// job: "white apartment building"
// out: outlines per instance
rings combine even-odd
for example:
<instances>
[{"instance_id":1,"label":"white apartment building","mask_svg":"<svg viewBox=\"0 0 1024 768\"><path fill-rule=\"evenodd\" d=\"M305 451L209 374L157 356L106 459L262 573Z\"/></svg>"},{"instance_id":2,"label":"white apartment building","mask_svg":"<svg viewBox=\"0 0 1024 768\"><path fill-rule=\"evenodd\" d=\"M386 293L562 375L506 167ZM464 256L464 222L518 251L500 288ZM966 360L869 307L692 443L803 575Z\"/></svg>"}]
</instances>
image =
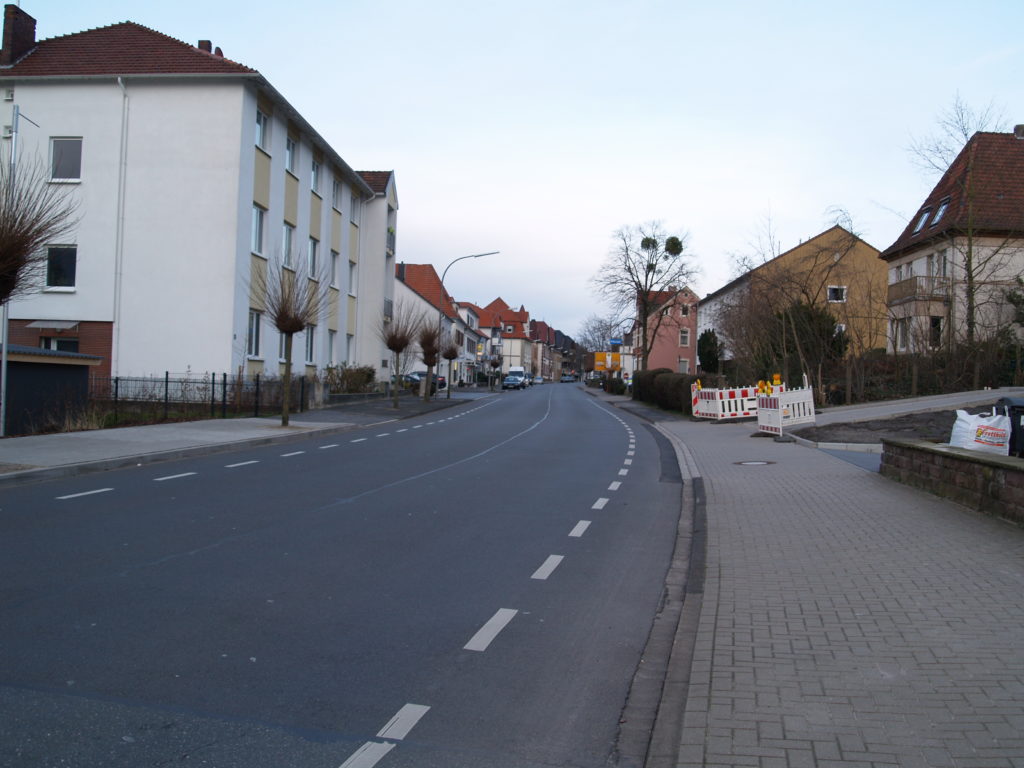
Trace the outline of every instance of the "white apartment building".
<instances>
[{"instance_id":1,"label":"white apartment building","mask_svg":"<svg viewBox=\"0 0 1024 768\"><path fill-rule=\"evenodd\" d=\"M393 248L397 206L393 175L372 184L355 171L258 71L227 59L206 40L192 46L129 21L36 42L35 21L17 6L7 5L0 63L0 124L12 125L15 104L22 117L17 126L18 164L42 163L53 184L67 185L79 206L77 227L67 241L50 245L48 271L37 293L10 303L11 342L102 355L101 375L143 375L190 372L279 373L282 344L254 287L253 274L270 269L290 269L296 279L327 282L328 306L315 323L293 338L293 371L308 372L346 361L380 365L385 358L369 327L392 296ZM359 311L362 296L373 307ZM1 151L9 158L9 134Z\"/></svg>"}]
</instances>

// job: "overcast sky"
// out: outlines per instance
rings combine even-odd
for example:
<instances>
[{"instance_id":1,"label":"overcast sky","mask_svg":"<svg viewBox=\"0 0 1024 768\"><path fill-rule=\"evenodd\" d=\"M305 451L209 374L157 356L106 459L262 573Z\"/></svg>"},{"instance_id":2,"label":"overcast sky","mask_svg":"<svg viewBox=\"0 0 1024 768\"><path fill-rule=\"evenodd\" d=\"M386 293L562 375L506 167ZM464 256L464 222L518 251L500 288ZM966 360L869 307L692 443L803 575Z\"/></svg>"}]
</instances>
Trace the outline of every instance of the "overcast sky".
<instances>
[{"instance_id":1,"label":"overcast sky","mask_svg":"<svg viewBox=\"0 0 1024 768\"><path fill-rule=\"evenodd\" d=\"M486 304L497 296L574 336L588 315L607 311L589 285L619 227L659 219L671 233L689 233L689 248L702 272L692 287L701 297L732 279L732 255L749 253L769 217L783 251L829 227L834 206L848 210L860 235L880 250L892 243L934 182L912 165L907 150L911 137L925 135L958 94L971 106L999 105L1009 126L1024 120L1024 4L1018 0L829 3L811 2L566 1L432 2L179 0L159 4L134 0L21 0L21 6L36 19L40 39L131 20L192 44L209 38L227 57L260 71L356 170L395 170L399 197L398 258L410 263L433 263L439 272L457 256L500 249L500 255L461 262L450 270L445 284L457 299Z\"/></svg>"}]
</instances>

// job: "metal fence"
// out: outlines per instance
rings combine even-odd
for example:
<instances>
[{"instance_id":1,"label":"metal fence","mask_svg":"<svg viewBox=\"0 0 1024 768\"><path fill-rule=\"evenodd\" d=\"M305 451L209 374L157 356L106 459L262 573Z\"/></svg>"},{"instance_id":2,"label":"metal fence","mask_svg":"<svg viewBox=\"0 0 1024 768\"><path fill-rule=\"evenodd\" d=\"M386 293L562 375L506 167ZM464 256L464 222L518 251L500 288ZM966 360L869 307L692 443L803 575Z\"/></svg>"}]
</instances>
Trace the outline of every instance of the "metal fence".
<instances>
[{"instance_id":1,"label":"metal fence","mask_svg":"<svg viewBox=\"0 0 1024 768\"><path fill-rule=\"evenodd\" d=\"M280 412L282 406L283 382L281 378L257 375L249 376L210 373L205 375L173 374L167 371L163 377L90 377L89 400L92 406L105 406L113 410L115 421L120 414L145 412L165 418L204 416L208 413L211 418L245 415L257 416ZM307 411L316 386L305 377L292 377L290 407L293 412Z\"/></svg>"}]
</instances>

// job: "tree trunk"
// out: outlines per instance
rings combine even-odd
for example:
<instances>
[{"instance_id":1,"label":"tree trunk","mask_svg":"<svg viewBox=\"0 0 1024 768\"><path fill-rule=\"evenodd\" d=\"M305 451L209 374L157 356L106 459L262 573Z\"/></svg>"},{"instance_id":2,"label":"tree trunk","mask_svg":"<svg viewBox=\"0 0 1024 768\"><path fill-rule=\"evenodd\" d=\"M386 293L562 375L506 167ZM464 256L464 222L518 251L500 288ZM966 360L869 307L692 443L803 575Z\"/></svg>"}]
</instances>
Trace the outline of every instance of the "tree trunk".
<instances>
[{"instance_id":1,"label":"tree trunk","mask_svg":"<svg viewBox=\"0 0 1024 768\"><path fill-rule=\"evenodd\" d=\"M285 335L285 366L283 378L282 405L282 417L281 424L285 427L289 426L291 375L291 363L293 334L289 333Z\"/></svg>"},{"instance_id":2,"label":"tree trunk","mask_svg":"<svg viewBox=\"0 0 1024 768\"><path fill-rule=\"evenodd\" d=\"M394 368L394 382L392 383L393 405L395 409L399 409L399 402L400 390L402 385L401 378L399 371L400 367L400 353L394 351Z\"/></svg>"}]
</instances>

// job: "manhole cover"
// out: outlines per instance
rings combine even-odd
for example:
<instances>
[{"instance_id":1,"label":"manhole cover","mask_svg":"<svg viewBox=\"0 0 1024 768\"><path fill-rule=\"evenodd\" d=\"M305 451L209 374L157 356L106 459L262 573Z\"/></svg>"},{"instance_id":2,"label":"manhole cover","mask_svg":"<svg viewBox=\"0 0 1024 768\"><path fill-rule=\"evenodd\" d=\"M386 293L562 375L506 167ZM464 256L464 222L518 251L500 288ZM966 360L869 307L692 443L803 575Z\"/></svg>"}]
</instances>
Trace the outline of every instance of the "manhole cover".
<instances>
[{"instance_id":1,"label":"manhole cover","mask_svg":"<svg viewBox=\"0 0 1024 768\"><path fill-rule=\"evenodd\" d=\"M734 464L742 466L757 466L770 465L776 463L769 461L752 460L748 461L733 462Z\"/></svg>"}]
</instances>

